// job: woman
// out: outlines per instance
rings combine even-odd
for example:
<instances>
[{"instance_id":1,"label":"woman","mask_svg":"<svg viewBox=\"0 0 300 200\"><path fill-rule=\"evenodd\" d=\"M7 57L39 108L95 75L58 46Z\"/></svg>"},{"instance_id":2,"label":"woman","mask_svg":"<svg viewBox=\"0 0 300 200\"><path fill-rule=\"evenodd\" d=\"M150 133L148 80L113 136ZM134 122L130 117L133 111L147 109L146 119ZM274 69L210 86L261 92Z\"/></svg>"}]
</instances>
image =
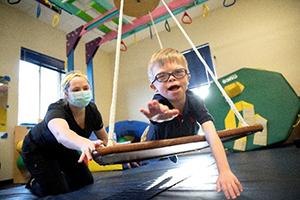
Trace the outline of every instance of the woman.
<instances>
[{"instance_id":1,"label":"woman","mask_svg":"<svg viewBox=\"0 0 300 200\"><path fill-rule=\"evenodd\" d=\"M22 151L22 156L25 164L31 175L31 179L26 186L32 193L38 196L54 195L68 192L76 190L86 185L93 183L93 177L84 161L92 160L92 153L98 146L107 144L108 138L103 123L101 115L96 106L91 100L91 96L90 85L86 76L79 72L69 72L62 82L62 87L65 99L61 99L50 105L43 121L38 124L29 131L24 140ZM99 140L93 141L88 139L93 131Z\"/></svg>"}]
</instances>

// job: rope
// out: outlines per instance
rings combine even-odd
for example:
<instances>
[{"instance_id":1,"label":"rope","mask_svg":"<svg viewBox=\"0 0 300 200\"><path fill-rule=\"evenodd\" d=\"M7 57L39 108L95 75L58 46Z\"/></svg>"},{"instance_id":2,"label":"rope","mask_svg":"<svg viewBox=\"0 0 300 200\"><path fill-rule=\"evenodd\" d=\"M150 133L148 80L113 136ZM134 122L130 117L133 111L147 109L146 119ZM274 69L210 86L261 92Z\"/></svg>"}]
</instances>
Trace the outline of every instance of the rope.
<instances>
[{"instance_id":1,"label":"rope","mask_svg":"<svg viewBox=\"0 0 300 200\"><path fill-rule=\"evenodd\" d=\"M237 109L232 101L226 93L209 67L206 62L200 54L191 40L185 31L171 11L167 5L164 0L161 0L164 5L171 16L183 34L189 43L192 47L197 56L203 64L208 72L213 79L215 83L224 97L227 102L237 117L242 124L242 126L246 126L248 125L243 118Z\"/></svg>"},{"instance_id":2,"label":"rope","mask_svg":"<svg viewBox=\"0 0 300 200\"><path fill-rule=\"evenodd\" d=\"M123 12L124 0L121 0L120 5L119 17L118 28L117 42L116 49L115 64L114 75L113 86L112 101L110 111L109 127L108 140L108 146L110 146L113 144L114 140L114 129L116 110L117 92L117 88L119 73L120 54L120 50L122 31L122 22Z\"/></svg>"},{"instance_id":3,"label":"rope","mask_svg":"<svg viewBox=\"0 0 300 200\"><path fill-rule=\"evenodd\" d=\"M163 47L163 46L159 36L158 33L157 29L152 16L150 11L149 14L149 15L153 26L155 31L155 34L158 40L160 48L161 50Z\"/></svg>"}]
</instances>

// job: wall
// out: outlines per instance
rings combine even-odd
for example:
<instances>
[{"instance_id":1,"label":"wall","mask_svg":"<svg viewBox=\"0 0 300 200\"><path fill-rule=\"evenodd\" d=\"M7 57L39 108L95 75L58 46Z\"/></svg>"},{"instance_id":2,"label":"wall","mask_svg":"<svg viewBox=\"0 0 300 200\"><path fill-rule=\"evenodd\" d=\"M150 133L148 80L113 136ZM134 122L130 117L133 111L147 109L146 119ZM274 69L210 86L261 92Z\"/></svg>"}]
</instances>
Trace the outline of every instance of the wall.
<instances>
[{"instance_id":1,"label":"wall","mask_svg":"<svg viewBox=\"0 0 300 200\"><path fill-rule=\"evenodd\" d=\"M94 65L94 73L95 101L98 108L101 113L103 119L104 125L104 126L108 126L109 122L110 110L112 95L112 90L113 64L113 55L111 54L106 53L100 50L99 49L94 58L93 67Z\"/></svg>"},{"instance_id":2,"label":"wall","mask_svg":"<svg viewBox=\"0 0 300 200\"><path fill-rule=\"evenodd\" d=\"M300 51L300 28L299 24L300 18L300 1L296 0L279 1L273 0L267 0L263 1L255 0L250 1L244 0L239 0L233 7L225 8L223 7L210 12L206 18L200 17L194 18L192 24L183 26L195 45L200 45L209 42L212 52L216 59L214 60L218 76L222 76L244 67L259 68L282 73L294 89L299 96L300 94L300 83L299 79L300 69L300 56L298 55ZM154 36L153 39L146 39L136 44L129 47L128 51L121 54L118 103L118 120L131 119L135 119L147 121L145 117L139 112L139 107L145 107L147 102L152 98L153 93L149 88L149 83L147 77L147 63L152 53L159 48L158 43ZM159 33L164 47L170 47L175 48L181 51L191 48L181 33L177 28L173 27L170 33L166 32Z\"/></svg>"},{"instance_id":3,"label":"wall","mask_svg":"<svg viewBox=\"0 0 300 200\"><path fill-rule=\"evenodd\" d=\"M3 180L12 178L13 154L12 154L14 146L13 141L13 132L14 128L17 124L18 110L18 68L20 56L20 48L25 47L44 54L66 61L67 59L65 54L66 50L66 44L65 33L52 27L51 25L46 24L15 9L4 4L0 3L0 74L10 76L11 80L9 84L8 99L9 108L8 111L8 129L9 137L5 144L1 143L1 151L6 150L5 158L0 158L3 162L0 172L0 180ZM111 69L109 61L110 57L109 54L98 51L95 57L95 73L100 73L95 80L96 89L95 94L97 103L101 104L100 110L104 109L103 118L105 123L107 124L108 118L108 106L110 103L111 85L109 80L111 80ZM84 43L81 41L75 51L75 69L85 72L85 53ZM107 93L109 95L104 95L103 93Z\"/></svg>"}]
</instances>

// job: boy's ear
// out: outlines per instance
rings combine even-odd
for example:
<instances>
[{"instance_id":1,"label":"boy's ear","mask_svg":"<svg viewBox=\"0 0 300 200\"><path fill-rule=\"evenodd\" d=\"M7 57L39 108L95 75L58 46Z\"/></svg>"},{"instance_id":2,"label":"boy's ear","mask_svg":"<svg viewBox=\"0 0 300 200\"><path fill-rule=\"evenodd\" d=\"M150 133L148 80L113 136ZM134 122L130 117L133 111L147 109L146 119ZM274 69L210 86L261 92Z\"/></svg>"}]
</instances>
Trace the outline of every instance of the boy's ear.
<instances>
[{"instance_id":1,"label":"boy's ear","mask_svg":"<svg viewBox=\"0 0 300 200\"><path fill-rule=\"evenodd\" d=\"M188 86L190 82L191 76L192 75L188 74L188 78L187 85Z\"/></svg>"},{"instance_id":2,"label":"boy's ear","mask_svg":"<svg viewBox=\"0 0 300 200\"><path fill-rule=\"evenodd\" d=\"M157 88L153 85L155 84L150 84L150 88L154 90L156 92L157 92Z\"/></svg>"}]
</instances>

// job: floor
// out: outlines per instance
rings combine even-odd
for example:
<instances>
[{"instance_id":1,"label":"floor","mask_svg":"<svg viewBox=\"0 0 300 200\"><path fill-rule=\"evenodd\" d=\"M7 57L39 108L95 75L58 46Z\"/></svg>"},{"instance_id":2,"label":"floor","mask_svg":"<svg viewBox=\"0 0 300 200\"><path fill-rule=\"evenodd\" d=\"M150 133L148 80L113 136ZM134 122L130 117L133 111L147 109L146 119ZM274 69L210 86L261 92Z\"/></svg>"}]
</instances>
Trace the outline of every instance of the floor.
<instances>
[{"instance_id":1,"label":"floor","mask_svg":"<svg viewBox=\"0 0 300 200\"><path fill-rule=\"evenodd\" d=\"M120 171L94 173L95 183L80 190L70 193L54 196L48 196L42 199L74 200L118 199L154 199L158 200L177 199L217 200L225 198L222 192L218 193L215 190L215 182L217 178L217 171L215 163L209 151L201 151L183 155L180 155L177 163L173 163L168 159L150 161L147 165L132 169ZM300 198L300 149L294 145L290 145L269 149L238 153L228 153L228 159L233 171L244 186L244 191L238 199L266 200L270 199L275 200L279 199L292 200ZM23 200L38 199L22 186L14 187L0 190L0 199L18 199Z\"/></svg>"}]
</instances>

